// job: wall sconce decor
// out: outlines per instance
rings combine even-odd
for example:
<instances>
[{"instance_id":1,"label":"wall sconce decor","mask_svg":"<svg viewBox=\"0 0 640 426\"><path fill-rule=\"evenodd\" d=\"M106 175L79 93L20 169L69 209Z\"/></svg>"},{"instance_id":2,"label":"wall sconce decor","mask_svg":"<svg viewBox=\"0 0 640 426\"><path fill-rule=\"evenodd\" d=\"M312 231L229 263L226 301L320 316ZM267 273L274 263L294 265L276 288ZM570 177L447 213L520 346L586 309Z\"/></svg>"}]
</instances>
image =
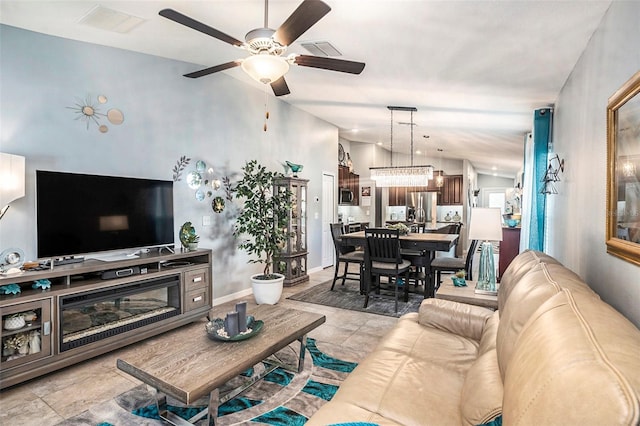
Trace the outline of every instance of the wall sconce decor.
<instances>
[{"instance_id":1,"label":"wall sconce decor","mask_svg":"<svg viewBox=\"0 0 640 426\"><path fill-rule=\"evenodd\" d=\"M549 160L549 163L546 172L540 182L543 182L543 186L540 193L545 194L559 194L555 187L554 182L560 181L559 173L564 172L564 159L559 158L558 154L557 154Z\"/></svg>"},{"instance_id":2,"label":"wall sconce decor","mask_svg":"<svg viewBox=\"0 0 640 426\"><path fill-rule=\"evenodd\" d=\"M15 200L25 196L25 157L4 153L0 153L0 220L9 208L9 204Z\"/></svg>"}]
</instances>

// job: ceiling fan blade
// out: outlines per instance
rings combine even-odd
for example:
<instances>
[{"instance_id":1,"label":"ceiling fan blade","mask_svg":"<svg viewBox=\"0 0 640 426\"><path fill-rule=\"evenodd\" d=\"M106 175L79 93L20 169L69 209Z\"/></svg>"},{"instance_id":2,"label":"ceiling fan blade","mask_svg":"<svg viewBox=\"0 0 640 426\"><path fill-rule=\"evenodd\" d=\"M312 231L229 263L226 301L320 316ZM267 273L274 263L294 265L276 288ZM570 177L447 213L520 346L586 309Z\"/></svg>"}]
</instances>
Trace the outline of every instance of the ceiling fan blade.
<instances>
[{"instance_id":1,"label":"ceiling fan blade","mask_svg":"<svg viewBox=\"0 0 640 426\"><path fill-rule=\"evenodd\" d=\"M183 75L186 77L193 78L197 78L221 71L235 67L241 64L242 61L236 60L208 68Z\"/></svg>"},{"instance_id":2,"label":"ceiling fan blade","mask_svg":"<svg viewBox=\"0 0 640 426\"><path fill-rule=\"evenodd\" d=\"M285 95L290 94L290 91L286 82L283 76L278 79L270 84L275 96L281 96Z\"/></svg>"},{"instance_id":3,"label":"ceiling fan blade","mask_svg":"<svg viewBox=\"0 0 640 426\"><path fill-rule=\"evenodd\" d=\"M288 46L292 43L312 26L328 13L332 9L326 4L319 0L304 0L298 7L277 30L273 37L277 41L284 46Z\"/></svg>"},{"instance_id":4,"label":"ceiling fan blade","mask_svg":"<svg viewBox=\"0 0 640 426\"><path fill-rule=\"evenodd\" d=\"M360 74L365 67L365 63L317 56L303 55L299 55L294 58L294 63L301 66L311 67L335 71L356 74Z\"/></svg>"},{"instance_id":5,"label":"ceiling fan blade","mask_svg":"<svg viewBox=\"0 0 640 426\"><path fill-rule=\"evenodd\" d=\"M242 46L243 42L235 38L204 24L178 12L172 9L164 9L159 12L159 15L178 23L203 33L227 43L237 46Z\"/></svg>"}]
</instances>

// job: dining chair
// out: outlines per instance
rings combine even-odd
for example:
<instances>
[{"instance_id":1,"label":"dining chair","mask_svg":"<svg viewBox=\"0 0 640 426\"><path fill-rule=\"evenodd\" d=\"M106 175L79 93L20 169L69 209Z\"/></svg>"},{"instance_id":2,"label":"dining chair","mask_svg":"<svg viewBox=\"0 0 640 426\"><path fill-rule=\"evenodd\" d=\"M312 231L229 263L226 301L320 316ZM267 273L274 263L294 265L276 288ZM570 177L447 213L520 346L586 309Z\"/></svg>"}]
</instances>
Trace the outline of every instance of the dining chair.
<instances>
[{"instance_id":1,"label":"dining chair","mask_svg":"<svg viewBox=\"0 0 640 426\"><path fill-rule=\"evenodd\" d=\"M464 270L466 273L466 279L473 280L472 273L473 257L477 248L478 240L471 240L471 242L467 254L465 258L443 257L437 257L431 261L430 270L431 277L435 272L436 276L435 285L436 292L439 287L441 282L441 272L450 272L454 273L460 270Z\"/></svg>"},{"instance_id":2,"label":"dining chair","mask_svg":"<svg viewBox=\"0 0 640 426\"><path fill-rule=\"evenodd\" d=\"M335 249L335 270L331 290L334 290L337 279L342 278L342 284L343 286L347 278L360 281L360 294L364 292L363 278L364 256L364 250L357 250L355 246L346 244L340 238L344 233L344 226L340 223L332 223L330 227ZM349 263L358 264L358 273L349 272ZM340 262L344 264L344 273L339 275Z\"/></svg>"},{"instance_id":3,"label":"dining chair","mask_svg":"<svg viewBox=\"0 0 640 426\"><path fill-rule=\"evenodd\" d=\"M395 312L398 313L398 307L399 287L402 285L404 292L404 301L408 303L409 273L411 262L402 258L400 250L399 230L380 228L370 228L365 230L365 264L364 268L366 273L365 282L366 287L364 309L368 306L370 296L373 290L378 295L381 291L381 277L386 276L393 287L393 292L395 303ZM401 282L400 279L403 274L405 276Z\"/></svg>"}]
</instances>

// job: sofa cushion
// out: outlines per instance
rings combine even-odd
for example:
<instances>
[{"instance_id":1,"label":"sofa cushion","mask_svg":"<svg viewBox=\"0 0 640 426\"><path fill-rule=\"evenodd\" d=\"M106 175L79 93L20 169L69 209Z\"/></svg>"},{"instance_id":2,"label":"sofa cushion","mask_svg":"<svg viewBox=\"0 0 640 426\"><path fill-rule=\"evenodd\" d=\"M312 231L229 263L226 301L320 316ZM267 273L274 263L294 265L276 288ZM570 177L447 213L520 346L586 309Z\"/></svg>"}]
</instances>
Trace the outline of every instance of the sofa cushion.
<instances>
[{"instance_id":1,"label":"sofa cushion","mask_svg":"<svg viewBox=\"0 0 640 426\"><path fill-rule=\"evenodd\" d=\"M398 326L389 331L380 342L376 349L393 351L449 369L454 370L459 374L465 374L477 357L478 344L475 340L435 328L421 325L417 321L417 312L403 316L398 322Z\"/></svg>"},{"instance_id":2,"label":"sofa cushion","mask_svg":"<svg viewBox=\"0 0 640 426\"><path fill-rule=\"evenodd\" d=\"M511 294L502 309L498 330L496 344L500 368L503 378L507 369L518 337L524 325L535 311L547 300L565 288L571 289L573 291L587 294L594 298L598 296L576 274L559 264L538 263L512 287Z\"/></svg>"},{"instance_id":3,"label":"sofa cushion","mask_svg":"<svg viewBox=\"0 0 640 426\"><path fill-rule=\"evenodd\" d=\"M408 426L439 425L461 425L459 405L460 396L465 374L428 361L414 358L396 351L378 348L364 359L342 384L333 399L318 410L306 425L311 426L335 423L338 415L341 422L356 421L376 423L382 425L404 425Z\"/></svg>"},{"instance_id":4,"label":"sofa cushion","mask_svg":"<svg viewBox=\"0 0 640 426\"><path fill-rule=\"evenodd\" d=\"M520 281L522 277L528 273L533 267L542 262L560 264L556 259L542 252L530 250L526 250L514 258L500 278L500 288L498 294L498 303L499 311L501 311L509 296L513 287Z\"/></svg>"},{"instance_id":5,"label":"sofa cushion","mask_svg":"<svg viewBox=\"0 0 640 426\"><path fill-rule=\"evenodd\" d=\"M493 315L487 320L484 328L482 334L478 351L479 356L487 352L492 349L496 348L497 333L500 319L499 312L495 311Z\"/></svg>"},{"instance_id":6,"label":"sofa cushion","mask_svg":"<svg viewBox=\"0 0 640 426\"><path fill-rule=\"evenodd\" d=\"M419 323L423 325L435 328L475 340L480 341L486 320L493 315L493 311L487 308L439 299L426 299L422 303L419 309Z\"/></svg>"},{"instance_id":7,"label":"sofa cushion","mask_svg":"<svg viewBox=\"0 0 640 426\"><path fill-rule=\"evenodd\" d=\"M503 386L497 360L497 354L494 348L480 356L473 364L469 370L465 379L460 400L461 402L461 412L462 420L464 425L473 426L488 423L500 415L502 411Z\"/></svg>"},{"instance_id":8,"label":"sofa cushion","mask_svg":"<svg viewBox=\"0 0 640 426\"><path fill-rule=\"evenodd\" d=\"M612 307L593 296L564 289L546 302L534 313L522 331L518 340L504 380L503 421L509 425L557 424L566 425L637 425L640 419L640 409L638 400L640 386L640 331Z\"/></svg>"}]
</instances>

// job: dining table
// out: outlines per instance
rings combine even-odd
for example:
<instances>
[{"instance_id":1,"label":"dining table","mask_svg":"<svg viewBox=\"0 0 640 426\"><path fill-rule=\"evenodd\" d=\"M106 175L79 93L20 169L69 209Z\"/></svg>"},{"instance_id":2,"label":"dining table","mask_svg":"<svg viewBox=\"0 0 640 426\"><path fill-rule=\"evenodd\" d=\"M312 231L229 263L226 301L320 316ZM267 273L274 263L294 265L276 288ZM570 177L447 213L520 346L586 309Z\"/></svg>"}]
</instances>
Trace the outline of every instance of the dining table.
<instances>
[{"instance_id":1,"label":"dining table","mask_svg":"<svg viewBox=\"0 0 640 426\"><path fill-rule=\"evenodd\" d=\"M424 294L424 298L435 297L435 278L429 274L430 266L431 262L437 251L447 252L458 242L459 234L419 233L410 233L399 236L400 245L402 249L414 251L423 253L424 258L424 263L427 276L427 283ZM348 245L361 246L365 246L366 238L364 230L355 232L343 234L340 238Z\"/></svg>"}]
</instances>

